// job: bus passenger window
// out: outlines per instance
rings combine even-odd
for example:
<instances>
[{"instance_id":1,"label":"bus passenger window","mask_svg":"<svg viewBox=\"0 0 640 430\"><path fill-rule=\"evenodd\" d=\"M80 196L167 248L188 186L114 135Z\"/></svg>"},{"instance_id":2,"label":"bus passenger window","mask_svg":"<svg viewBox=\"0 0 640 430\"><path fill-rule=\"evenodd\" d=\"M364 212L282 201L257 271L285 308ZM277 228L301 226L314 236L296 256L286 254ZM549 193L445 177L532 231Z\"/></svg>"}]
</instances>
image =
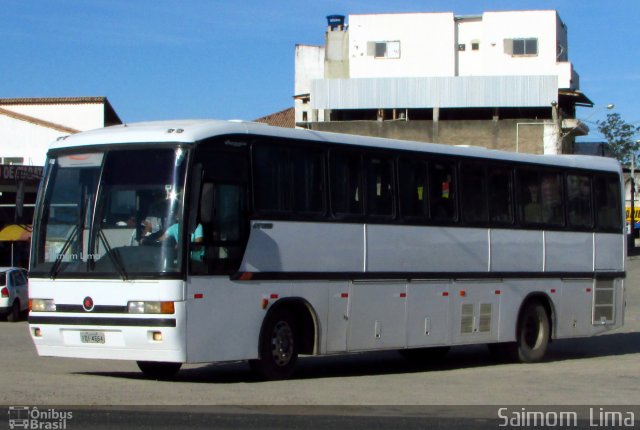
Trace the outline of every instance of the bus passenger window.
<instances>
[{"instance_id":1,"label":"bus passenger window","mask_svg":"<svg viewBox=\"0 0 640 430\"><path fill-rule=\"evenodd\" d=\"M423 220L428 218L427 207L427 194L425 191L427 188L427 166L425 162L417 160L401 158L399 161L399 166L398 170L400 187L399 193L400 199L400 209L402 217L406 219L418 218Z\"/></svg>"},{"instance_id":2,"label":"bus passenger window","mask_svg":"<svg viewBox=\"0 0 640 430\"><path fill-rule=\"evenodd\" d=\"M520 220L525 223L534 224L538 224L542 222L542 211L540 189L537 172L533 171L521 170L518 173L519 216Z\"/></svg>"},{"instance_id":3,"label":"bus passenger window","mask_svg":"<svg viewBox=\"0 0 640 430\"><path fill-rule=\"evenodd\" d=\"M287 212L291 210L291 170L289 161L288 152L285 148L255 145L253 149L255 179L254 177L255 201L255 205L257 210L264 213L283 212Z\"/></svg>"},{"instance_id":4,"label":"bus passenger window","mask_svg":"<svg viewBox=\"0 0 640 430\"><path fill-rule=\"evenodd\" d=\"M434 163L430 165L429 176L430 201L431 205L431 215L432 219L446 221L453 221L457 219L455 181L455 167L453 163Z\"/></svg>"},{"instance_id":5,"label":"bus passenger window","mask_svg":"<svg viewBox=\"0 0 640 430\"><path fill-rule=\"evenodd\" d=\"M513 191L513 187L512 170L504 168L489 168L488 173L488 182L489 202L490 220L494 223L498 223L509 224L513 222L513 216L514 212L512 195Z\"/></svg>"},{"instance_id":6,"label":"bus passenger window","mask_svg":"<svg viewBox=\"0 0 640 430\"><path fill-rule=\"evenodd\" d=\"M358 154L333 151L330 159L331 203L331 207L333 214L338 216L353 215L362 215L363 207L361 176L362 167L361 158Z\"/></svg>"},{"instance_id":7,"label":"bus passenger window","mask_svg":"<svg viewBox=\"0 0 640 430\"><path fill-rule=\"evenodd\" d=\"M593 226L592 204L591 195L591 180L590 176L582 175L574 175L570 174L566 176L567 194L567 200L568 218L569 226L574 227L583 227L587 228Z\"/></svg>"},{"instance_id":8,"label":"bus passenger window","mask_svg":"<svg viewBox=\"0 0 640 430\"><path fill-rule=\"evenodd\" d=\"M564 225L564 219L562 195L562 176L558 173L541 173L541 180L542 214L542 221L547 224L554 225Z\"/></svg>"},{"instance_id":9,"label":"bus passenger window","mask_svg":"<svg viewBox=\"0 0 640 430\"><path fill-rule=\"evenodd\" d=\"M291 163L293 171L293 211L297 214L324 214L325 210L324 188L324 156L323 152L315 150L297 149L292 149L290 155Z\"/></svg>"},{"instance_id":10,"label":"bus passenger window","mask_svg":"<svg viewBox=\"0 0 640 430\"><path fill-rule=\"evenodd\" d=\"M619 181L616 177L606 177L598 175L594 181L594 191L597 227L601 229L619 231L621 228L621 219L622 215L620 211L620 203L621 197Z\"/></svg>"},{"instance_id":11,"label":"bus passenger window","mask_svg":"<svg viewBox=\"0 0 640 430\"><path fill-rule=\"evenodd\" d=\"M486 182L485 169L481 166L464 163L460 167L461 179L460 183L461 193L461 207L462 217L465 222L474 223L480 223L488 221Z\"/></svg>"},{"instance_id":12,"label":"bus passenger window","mask_svg":"<svg viewBox=\"0 0 640 430\"><path fill-rule=\"evenodd\" d=\"M519 214L522 222L533 224L545 224L558 226L564 224L564 220L562 196L562 182L560 173L550 172L545 172L541 173L531 170L522 169L518 173Z\"/></svg>"},{"instance_id":13,"label":"bus passenger window","mask_svg":"<svg viewBox=\"0 0 640 430\"><path fill-rule=\"evenodd\" d=\"M393 205L393 163L391 159L373 157L366 160L367 195L367 215L392 217L394 208Z\"/></svg>"}]
</instances>

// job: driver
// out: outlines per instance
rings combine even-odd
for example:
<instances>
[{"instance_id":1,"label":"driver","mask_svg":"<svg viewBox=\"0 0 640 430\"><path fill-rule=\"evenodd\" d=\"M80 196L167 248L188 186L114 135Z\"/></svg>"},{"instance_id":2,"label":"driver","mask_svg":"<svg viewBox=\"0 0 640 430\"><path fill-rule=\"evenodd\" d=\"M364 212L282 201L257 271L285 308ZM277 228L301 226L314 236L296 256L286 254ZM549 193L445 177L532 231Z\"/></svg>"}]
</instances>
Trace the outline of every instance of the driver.
<instances>
[{"instance_id":1,"label":"driver","mask_svg":"<svg viewBox=\"0 0 640 430\"><path fill-rule=\"evenodd\" d=\"M160 243L172 238L177 247L178 240L178 236L180 227L180 219L179 215L176 215L176 222L166 229L164 233L159 239ZM196 228L191 234L191 243L202 244L204 236L202 224L198 223ZM197 261L203 261L204 251L201 246L197 246L195 250L191 251L191 259Z\"/></svg>"}]
</instances>

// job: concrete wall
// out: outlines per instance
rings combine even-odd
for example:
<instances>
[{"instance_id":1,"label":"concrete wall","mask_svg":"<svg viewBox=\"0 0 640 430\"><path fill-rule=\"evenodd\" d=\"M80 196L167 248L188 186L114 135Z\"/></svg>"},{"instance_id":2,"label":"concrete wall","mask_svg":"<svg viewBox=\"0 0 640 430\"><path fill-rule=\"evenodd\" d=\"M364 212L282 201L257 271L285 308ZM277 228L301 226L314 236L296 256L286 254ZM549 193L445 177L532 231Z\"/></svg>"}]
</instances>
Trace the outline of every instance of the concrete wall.
<instances>
[{"instance_id":1,"label":"concrete wall","mask_svg":"<svg viewBox=\"0 0 640 430\"><path fill-rule=\"evenodd\" d=\"M556 11L541 11L489 12L483 13L483 31L481 52L483 57L483 68L479 73L489 75L519 75L523 74L532 75L551 75L556 74L560 71L556 68L557 47L556 38L561 29L557 29L558 18ZM538 55L532 56L512 56L505 53L504 39L537 38L538 42Z\"/></svg>"},{"instance_id":2,"label":"concrete wall","mask_svg":"<svg viewBox=\"0 0 640 430\"><path fill-rule=\"evenodd\" d=\"M475 76L483 74L483 52L489 48L488 43L483 38L483 23L481 18L470 18L457 21L456 24L457 38L456 45L457 67L456 75L463 76ZM479 45L479 50L473 50L471 44L478 41ZM459 49L459 45L464 45L464 50Z\"/></svg>"},{"instance_id":3,"label":"concrete wall","mask_svg":"<svg viewBox=\"0 0 640 430\"><path fill-rule=\"evenodd\" d=\"M324 77L327 79L349 78L349 33L345 31L328 31L325 35L325 50L324 73Z\"/></svg>"},{"instance_id":4,"label":"concrete wall","mask_svg":"<svg viewBox=\"0 0 640 430\"><path fill-rule=\"evenodd\" d=\"M378 77L453 76L455 71L455 52L453 48L455 40L454 17L453 13L414 13L402 14L349 15L349 44L350 78ZM369 42L400 41L400 54L398 58L391 59L374 57L369 50Z\"/></svg>"},{"instance_id":5,"label":"concrete wall","mask_svg":"<svg viewBox=\"0 0 640 430\"><path fill-rule=\"evenodd\" d=\"M543 148L540 143L544 137L547 126L544 122L540 121L539 125L525 126L516 126L525 120L453 120L451 121L439 121L437 125L437 135L434 135L434 121L365 121L335 122L324 122L311 124L313 130L334 132L414 141L433 142L455 145L470 145L515 152L522 152L538 154L543 153ZM535 121L530 119L527 124Z\"/></svg>"},{"instance_id":6,"label":"concrete wall","mask_svg":"<svg viewBox=\"0 0 640 430\"><path fill-rule=\"evenodd\" d=\"M312 79L322 79L324 74L325 48L321 46L303 45L296 45L295 50L295 58L294 95L310 94L310 87ZM311 113L308 103L304 103L299 99L295 99L295 122L303 122L303 112L307 114L307 121L312 120ZM316 121L320 119L315 118Z\"/></svg>"},{"instance_id":7,"label":"concrete wall","mask_svg":"<svg viewBox=\"0 0 640 430\"><path fill-rule=\"evenodd\" d=\"M482 16L455 20L453 13L430 13L350 15L348 35L349 53L349 74L350 78L374 77L449 76L530 75L556 75L564 85L571 81L571 66L557 67L557 62L568 62L568 45L566 28L554 10L538 11L485 12ZM538 54L533 56L513 56L505 52L505 39L537 38L538 42ZM395 41L400 42L400 56L394 59L376 58L371 53L369 43ZM471 42L479 42L479 50L472 50ZM458 44L465 44L465 51L458 51Z\"/></svg>"}]
</instances>

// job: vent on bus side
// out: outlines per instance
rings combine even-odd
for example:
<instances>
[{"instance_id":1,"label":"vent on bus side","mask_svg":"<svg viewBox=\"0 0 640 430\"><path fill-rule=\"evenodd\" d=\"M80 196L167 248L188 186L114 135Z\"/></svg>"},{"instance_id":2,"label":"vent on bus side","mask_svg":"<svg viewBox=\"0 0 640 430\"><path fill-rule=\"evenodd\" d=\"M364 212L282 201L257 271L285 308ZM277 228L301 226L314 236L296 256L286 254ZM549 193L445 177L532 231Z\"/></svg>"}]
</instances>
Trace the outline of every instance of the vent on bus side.
<instances>
[{"instance_id":1,"label":"vent on bus side","mask_svg":"<svg viewBox=\"0 0 640 430\"><path fill-rule=\"evenodd\" d=\"M594 309L593 310L593 324L598 324L602 325L610 323L614 323L615 299L614 280L596 280L595 285L595 290L593 302Z\"/></svg>"},{"instance_id":2,"label":"vent on bus side","mask_svg":"<svg viewBox=\"0 0 640 430\"><path fill-rule=\"evenodd\" d=\"M485 304L480 304L479 331L481 333L488 333L491 331L492 305L489 303Z\"/></svg>"},{"instance_id":3,"label":"vent on bus side","mask_svg":"<svg viewBox=\"0 0 640 430\"><path fill-rule=\"evenodd\" d=\"M474 304L462 304L461 321L461 334L469 334L473 333L474 317Z\"/></svg>"}]
</instances>

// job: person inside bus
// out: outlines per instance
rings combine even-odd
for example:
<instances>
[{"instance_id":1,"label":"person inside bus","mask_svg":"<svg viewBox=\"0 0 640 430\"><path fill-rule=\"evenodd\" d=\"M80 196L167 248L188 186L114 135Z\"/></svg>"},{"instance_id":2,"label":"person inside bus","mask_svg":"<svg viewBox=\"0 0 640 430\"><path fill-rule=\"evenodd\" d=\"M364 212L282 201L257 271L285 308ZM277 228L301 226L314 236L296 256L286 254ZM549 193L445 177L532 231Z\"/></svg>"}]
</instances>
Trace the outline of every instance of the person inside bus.
<instances>
[{"instance_id":1,"label":"person inside bus","mask_svg":"<svg viewBox=\"0 0 640 430\"><path fill-rule=\"evenodd\" d=\"M153 238L157 237L163 226L163 216L167 210L167 201L164 195L157 195L154 200L149 206L145 217L142 223L143 231L140 237L145 238L154 235Z\"/></svg>"},{"instance_id":2,"label":"person inside bus","mask_svg":"<svg viewBox=\"0 0 640 430\"><path fill-rule=\"evenodd\" d=\"M198 223L195 229L191 234L190 238L191 244L196 244L195 249L191 251L191 259L197 261L202 261L204 256L204 248L202 244L204 237L202 224ZM178 243L180 224L180 218L179 214L176 214L175 223L168 227L159 239L160 242L165 242L171 239L176 247Z\"/></svg>"},{"instance_id":3,"label":"person inside bus","mask_svg":"<svg viewBox=\"0 0 640 430\"><path fill-rule=\"evenodd\" d=\"M525 202L524 207L524 220L527 222L538 223L542 222L542 208L539 199L539 189L537 184L529 184L528 189L529 195L524 197L529 200Z\"/></svg>"}]
</instances>

